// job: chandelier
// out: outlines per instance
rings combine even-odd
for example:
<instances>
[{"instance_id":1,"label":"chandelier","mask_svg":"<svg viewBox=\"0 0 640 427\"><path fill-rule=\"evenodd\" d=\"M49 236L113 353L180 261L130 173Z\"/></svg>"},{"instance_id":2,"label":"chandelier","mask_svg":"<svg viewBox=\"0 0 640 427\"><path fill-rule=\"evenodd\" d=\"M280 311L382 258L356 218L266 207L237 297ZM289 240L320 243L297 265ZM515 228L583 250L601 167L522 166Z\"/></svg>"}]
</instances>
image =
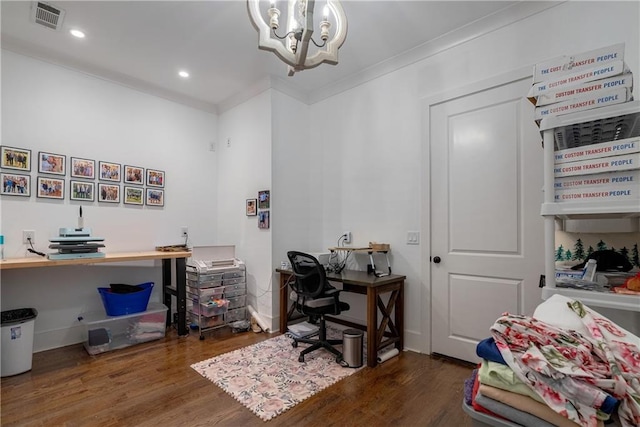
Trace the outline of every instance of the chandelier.
<instances>
[{"instance_id":1,"label":"chandelier","mask_svg":"<svg viewBox=\"0 0 640 427\"><path fill-rule=\"evenodd\" d=\"M288 2L286 16L282 16L274 1L272 0L269 7L261 11L259 0L247 0L248 12L253 25L259 33L259 49L270 51L274 53L283 61L289 65L288 75L293 76L295 72L316 67L324 62L335 66L338 62L338 50L344 42L347 34L347 23L345 15L339 0L327 0L323 12L322 18L318 23L321 40L317 41L313 38L314 32L314 12L315 0L280 0ZM280 25L281 18L286 24L285 28L281 30ZM268 25L264 18L268 17Z\"/></svg>"}]
</instances>

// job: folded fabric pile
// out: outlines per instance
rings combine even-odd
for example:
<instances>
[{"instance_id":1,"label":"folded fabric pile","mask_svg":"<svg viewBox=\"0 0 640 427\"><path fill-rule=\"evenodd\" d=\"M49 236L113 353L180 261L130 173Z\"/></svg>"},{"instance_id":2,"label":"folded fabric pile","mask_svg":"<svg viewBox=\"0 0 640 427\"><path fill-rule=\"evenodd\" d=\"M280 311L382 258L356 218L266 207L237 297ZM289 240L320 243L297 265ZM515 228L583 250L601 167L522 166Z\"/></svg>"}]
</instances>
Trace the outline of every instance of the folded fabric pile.
<instances>
[{"instance_id":1,"label":"folded fabric pile","mask_svg":"<svg viewBox=\"0 0 640 427\"><path fill-rule=\"evenodd\" d=\"M533 317L507 314L499 318L491 328L491 336L478 344L477 353L483 360L465 385L467 403L478 411L525 426L576 426L593 427L602 425L615 414L623 427L640 427L640 339L580 302L556 294L537 308Z\"/></svg>"},{"instance_id":2,"label":"folded fabric pile","mask_svg":"<svg viewBox=\"0 0 640 427\"><path fill-rule=\"evenodd\" d=\"M150 313L140 317L139 319L131 324L128 333L128 340L135 343L144 342L164 337L166 325L165 322L165 313Z\"/></svg>"}]
</instances>

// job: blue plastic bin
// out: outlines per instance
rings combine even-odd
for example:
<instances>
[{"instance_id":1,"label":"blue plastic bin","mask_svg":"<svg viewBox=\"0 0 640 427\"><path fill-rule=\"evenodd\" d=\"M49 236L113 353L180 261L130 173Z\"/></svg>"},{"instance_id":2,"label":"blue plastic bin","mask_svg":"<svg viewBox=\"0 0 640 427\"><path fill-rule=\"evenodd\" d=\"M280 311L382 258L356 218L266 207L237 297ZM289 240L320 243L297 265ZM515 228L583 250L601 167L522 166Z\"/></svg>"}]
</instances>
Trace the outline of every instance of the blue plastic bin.
<instances>
[{"instance_id":1,"label":"blue plastic bin","mask_svg":"<svg viewBox=\"0 0 640 427\"><path fill-rule=\"evenodd\" d=\"M138 285L144 289L138 292L128 293L112 293L111 288L99 287L98 289L107 315L112 316L117 316L142 312L146 311L147 307L154 284L152 281Z\"/></svg>"}]
</instances>

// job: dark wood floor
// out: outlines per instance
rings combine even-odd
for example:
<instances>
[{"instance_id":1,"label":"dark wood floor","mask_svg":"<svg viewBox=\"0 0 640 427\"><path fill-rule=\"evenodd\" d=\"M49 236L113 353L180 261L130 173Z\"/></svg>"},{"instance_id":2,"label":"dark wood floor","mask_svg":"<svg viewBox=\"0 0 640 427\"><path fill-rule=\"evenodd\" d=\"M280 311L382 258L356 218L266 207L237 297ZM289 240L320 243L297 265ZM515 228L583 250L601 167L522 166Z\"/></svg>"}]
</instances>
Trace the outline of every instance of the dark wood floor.
<instances>
[{"instance_id":1,"label":"dark wood floor","mask_svg":"<svg viewBox=\"0 0 640 427\"><path fill-rule=\"evenodd\" d=\"M275 336L264 333L232 334L226 327L212 332L203 342L194 334L180 339L172 329L164 339L90 357L80 344L34 354L31 372L1 379L1 422L2 426L253 426L267 425L274 426L426 426L469 427L472 420L461 409L463 382L470 374L473 367L469 364L409 352L405 352L375 368L365 368L315 395L269 422L264 422L222 390L190 368L190 364Z\"/></svg>"}]
</instances>

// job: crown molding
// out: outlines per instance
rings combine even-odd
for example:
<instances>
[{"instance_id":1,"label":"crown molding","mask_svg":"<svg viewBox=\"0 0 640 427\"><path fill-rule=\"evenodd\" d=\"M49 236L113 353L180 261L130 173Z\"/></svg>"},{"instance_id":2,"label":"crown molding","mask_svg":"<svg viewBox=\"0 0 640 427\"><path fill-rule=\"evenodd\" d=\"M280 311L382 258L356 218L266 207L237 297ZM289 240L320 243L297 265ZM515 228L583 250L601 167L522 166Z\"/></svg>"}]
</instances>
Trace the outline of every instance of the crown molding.
<instances>
[{"instance_id":1,"label":"crown molding","mask_svg":"<svg viewBox=\"0 0 640 427\"><path fill-rule=\"evenodd\" d=\"M272 76L267 76L256 82L242 91L226 99L218 104L218 113L221 114L245 102L258 95L264 91L270 89L275 89L300 101L308 105L309 103L309 97L307 92L292 84L278 77Z\"/></svg>"},{"instance_id":2,"label":"crown molding","mask_svg":"<svg viewBox=\"0 0 640 427\"><path fill-rule=\"evenodd\" d=\"M432 56L485 35L566 2L567 1L522 1L509 6L488 16L484 17L465 26L450 32L396 56L388 59L353 75L310 92L308 96L310 105L321 101L380 77L408 66Z\"/></svg>"}]
</instances>

